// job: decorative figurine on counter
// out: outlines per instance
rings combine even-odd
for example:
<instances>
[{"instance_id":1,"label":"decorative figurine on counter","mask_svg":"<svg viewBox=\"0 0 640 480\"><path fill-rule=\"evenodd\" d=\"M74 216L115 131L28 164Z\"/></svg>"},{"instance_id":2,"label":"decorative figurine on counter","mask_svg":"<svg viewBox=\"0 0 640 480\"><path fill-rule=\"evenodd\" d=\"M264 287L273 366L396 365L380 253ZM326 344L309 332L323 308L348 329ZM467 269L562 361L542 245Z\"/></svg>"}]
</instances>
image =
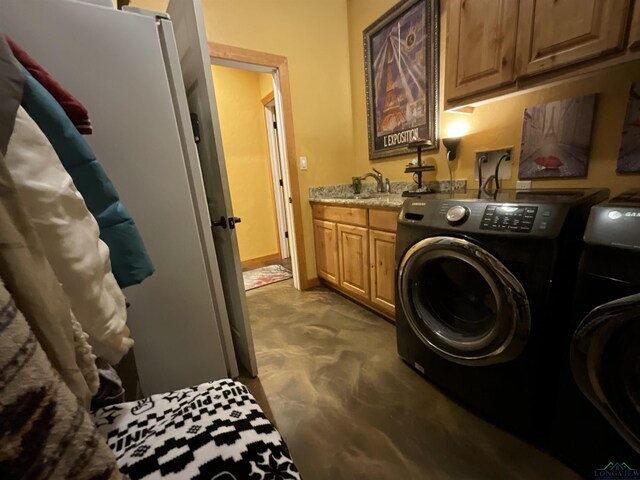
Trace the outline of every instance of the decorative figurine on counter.
<instances>
[{"instance_id":1,"label":"decorative figurine on counter","mask_svg":"<svg viewBox=\"0 0 640 480\"><path fill-rule=\"evenodd\" d=\"M413 149L413 148L417 149L417 160L415 160L405 168L405 173L413 173L413 179L417 185L416 190L408 190L403 192L401 196L405 197L416 196L428 193L432 193L435 191L429 186L423 185L423 181L422 178L423 172L431 171L435 171L436 169L435 165L423 165L422 158L422 149L428 143L424 140L414 135L412 141L408 143L408 148Z\"/></svg>"}]
</instances>

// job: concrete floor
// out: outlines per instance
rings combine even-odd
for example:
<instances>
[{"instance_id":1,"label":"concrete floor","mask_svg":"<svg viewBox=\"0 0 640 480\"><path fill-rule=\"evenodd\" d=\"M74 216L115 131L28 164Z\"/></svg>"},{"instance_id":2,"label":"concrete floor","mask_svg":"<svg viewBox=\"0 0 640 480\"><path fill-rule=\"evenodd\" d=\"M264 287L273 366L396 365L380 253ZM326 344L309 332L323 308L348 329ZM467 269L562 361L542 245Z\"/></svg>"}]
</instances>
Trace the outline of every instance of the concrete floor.
<instances>
[{"instance_id":1,"label":"concrete floor","mask_svg":"<svg viewBox=\"0 0 640 480\"><path fill-rule=\"evenodd\" d=\"M481 480L522 479L579 479L577 475L548 455L477 417L446 397L400 360L396 353L394 325L324 287L307 292L297 292L289 280L251 291L247 293L259 370L259 378L244 380L284 437L305 480L330 480L467 479Z\"/></svg>"}]
</instances>

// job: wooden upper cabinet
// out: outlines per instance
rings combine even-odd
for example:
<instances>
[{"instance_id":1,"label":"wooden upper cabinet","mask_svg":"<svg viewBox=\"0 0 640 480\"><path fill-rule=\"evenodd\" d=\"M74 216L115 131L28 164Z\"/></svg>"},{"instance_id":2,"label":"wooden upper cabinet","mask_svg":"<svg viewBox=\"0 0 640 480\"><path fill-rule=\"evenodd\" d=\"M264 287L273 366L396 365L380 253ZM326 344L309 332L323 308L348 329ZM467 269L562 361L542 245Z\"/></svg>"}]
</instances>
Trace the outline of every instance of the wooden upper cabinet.
<instances>
[{"instance_id":1,"label":"wooden upper cabinet","mask_svg":"<svg viewBox=\"0 0 640 480\"><path fill-rule=\"evenodd\" d=\"M514 82L514 66L518 9L518 2L514 0L450 0L448 4L448 22L446 46L445 96L447 100L465 97L471 94L491 89Z\"/></svg>"},{"instance_id":2,"label":"wooden upper cabinet","mask_svg":"<svg viewBox=\"0 0 640 480\"><path fill-rule=\"evenodd\" d=\"M339 253L340 287L347 292L355 296L361 297L365 300L369 300L370 285L369 282L369 253L368 228L338 224L338 247Z\"/></svg>"},{"instance_id":3,"label":"wooden upper cabinet","mask_svg":"<svg viewBox=\"0 0 640 480\"><path fill-rule=\"evenodd\" d=\"M338 248L337 226L336 223L314 219L314 229L316 261L318 276L333 284L338 285L339 281Z\"/></svg>"},{"instance_id":4,"label":"wooden upper cabinet","mask_svg":"<svg viewBox=\"0 0 640 480\"><path fill-rule=\"evenodd\" d=\"M371 280L371 302L393 316L395 312L395 247L396 235L393 233L374 230L370 230L370 258Z\"/></svg>"},{"instance_id":5,"label":"wooden upper cabinet","mask_svg":"<svg viewBox=\"0 0 640 480\"><path fill-rule=\"evenodd\" d=\"M624 44L629 6L629 0L520 0L516 62L516 77L521 78L556 69L586 60L595 58L624 49Z\"/></svg>"},{"instance_id":6,"label":"wooden upper cabinet","mask_svg":"<svg viewBox=\"0 0 640 480\"><path fill-rule=\"evenodd\" d=\"M634 51L640 50L640 1L636 1L634 7L632 15L630 29L628 45L629 50Z\"/></svg>"}]
</instances>

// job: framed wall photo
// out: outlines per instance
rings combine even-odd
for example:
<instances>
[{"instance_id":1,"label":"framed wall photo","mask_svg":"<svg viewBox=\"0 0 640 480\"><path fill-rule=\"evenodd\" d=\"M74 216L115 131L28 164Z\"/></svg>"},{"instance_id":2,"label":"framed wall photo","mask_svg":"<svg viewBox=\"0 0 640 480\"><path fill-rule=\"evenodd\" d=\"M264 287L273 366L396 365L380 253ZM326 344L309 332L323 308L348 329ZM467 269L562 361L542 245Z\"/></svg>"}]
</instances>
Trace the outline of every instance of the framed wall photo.
<instances>
[{"instance_id":1,"label":"framed wall photo","mask_svg":"<svg viewBox=\"0 0 640 480\"><path fill-rule=\"evenodd\" d=\"M595 94L551 102L526 108L524 114L519 175L519 179L582 177L587 177L591 140L592 128L596 98Z\"/></svg>"},{"instance_id":2,"label":"framed wall photo","mask_svg":"<svg viewBox=\"0 0 640 480\"><path fill-rule=\"evenodd\" d=\"M403 0L393 7L363 32L369 153L369 159L377 159L409 153L408 143L417 138L427 141L426 149L438 148L438 65L439 59L438 0Z\"/></svg>"},{"instance_id":3,"label":"framed wall photo","mask_svg":"<svg viewBox=\"0 0 640 480\"><path fill-rule=\"evenodd\" d=\"M617 173L640 173L640 81L632 84L629 95L627 109L624 123L617 167Z\"/></svg>"}]
</instances>

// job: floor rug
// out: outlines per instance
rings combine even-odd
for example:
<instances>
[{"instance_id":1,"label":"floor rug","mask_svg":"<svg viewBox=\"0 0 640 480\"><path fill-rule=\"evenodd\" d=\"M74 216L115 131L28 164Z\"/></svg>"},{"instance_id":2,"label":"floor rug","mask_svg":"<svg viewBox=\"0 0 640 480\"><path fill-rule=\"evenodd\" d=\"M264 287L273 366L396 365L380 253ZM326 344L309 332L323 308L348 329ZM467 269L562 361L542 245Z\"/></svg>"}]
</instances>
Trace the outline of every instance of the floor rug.
<instances>
[{"instance_id":1,"label":"floor rug","mask_svg":"<svg viewBox=\"0 0 640 480\"><path fill-rule=\"evenodd\" d=\"M275 264L244 272L243 271L243 276L245 288L245 292L262 286L292 278L292 273L283 266L279 264Z\"/></svg>"}]
</instances>

